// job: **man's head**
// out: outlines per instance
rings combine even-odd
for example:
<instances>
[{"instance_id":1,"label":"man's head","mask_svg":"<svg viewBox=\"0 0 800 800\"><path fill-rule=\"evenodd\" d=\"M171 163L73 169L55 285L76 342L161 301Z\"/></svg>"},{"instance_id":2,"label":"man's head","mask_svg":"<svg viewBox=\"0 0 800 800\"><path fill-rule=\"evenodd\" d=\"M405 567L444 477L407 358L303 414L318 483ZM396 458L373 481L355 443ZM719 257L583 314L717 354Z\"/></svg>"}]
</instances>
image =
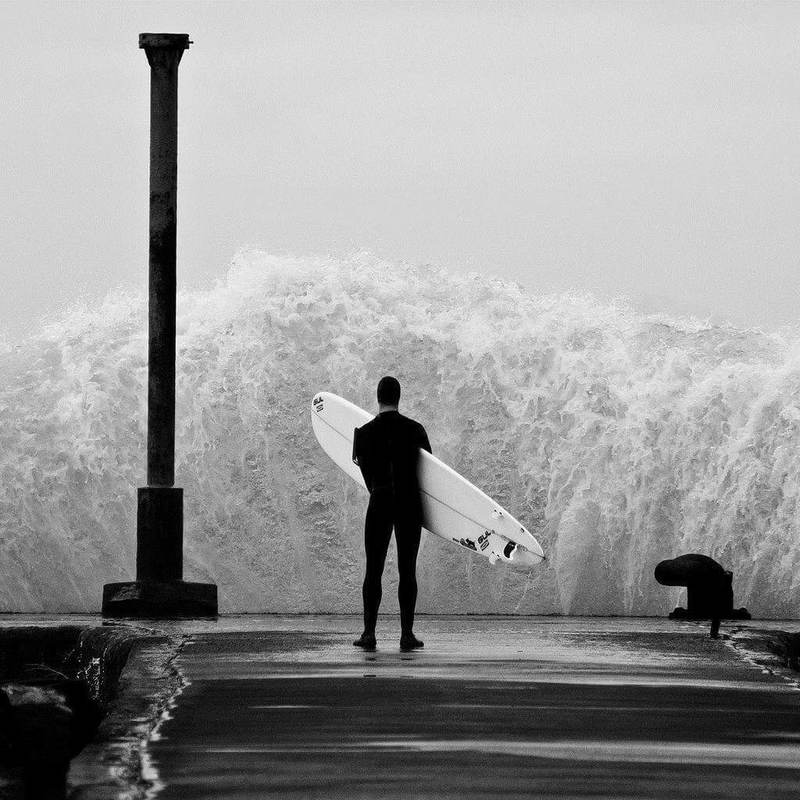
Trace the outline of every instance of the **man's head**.
<instances>
[{"instance_id":1,"label":"man's head","mask_svg":"<svg viewBox=\"0 0 800 800\"><path fill-rule=\"evenodd\" d=\"M389 376L385 376L379 381L377 389L377 398L379 405L396 407L398 406L401 392L400 385L396 378Z\"/></svg>"}]
</instances>

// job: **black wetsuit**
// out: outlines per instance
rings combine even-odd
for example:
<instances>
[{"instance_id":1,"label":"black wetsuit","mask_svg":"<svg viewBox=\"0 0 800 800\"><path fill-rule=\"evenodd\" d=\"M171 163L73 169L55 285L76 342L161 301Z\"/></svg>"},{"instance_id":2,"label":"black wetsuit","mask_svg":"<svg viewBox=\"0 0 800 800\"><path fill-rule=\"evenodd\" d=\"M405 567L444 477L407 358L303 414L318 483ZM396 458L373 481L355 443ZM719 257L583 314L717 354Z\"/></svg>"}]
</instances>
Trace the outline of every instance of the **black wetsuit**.
<instances>
[{"instance_id":1,"label":"black wetsuit","mask_svg":"<svg viewBox=\"0 0 800 800\"><path fill-rule=\"evenodd\" d=\"M412 633L417 592L416 561L421 535L422 512L417 472L420 447L431 453L428 437L422 425L393 409L381 413L368 423L354 431L353 460L359 466L370 494L365 523L366 572L363 587L364 616L365 632L374 633L382 593L381 580L392 530L394 528L398 559L399 584L398 593L401 615L401 628L404 633Z\"/></svg>"}]
</instances>

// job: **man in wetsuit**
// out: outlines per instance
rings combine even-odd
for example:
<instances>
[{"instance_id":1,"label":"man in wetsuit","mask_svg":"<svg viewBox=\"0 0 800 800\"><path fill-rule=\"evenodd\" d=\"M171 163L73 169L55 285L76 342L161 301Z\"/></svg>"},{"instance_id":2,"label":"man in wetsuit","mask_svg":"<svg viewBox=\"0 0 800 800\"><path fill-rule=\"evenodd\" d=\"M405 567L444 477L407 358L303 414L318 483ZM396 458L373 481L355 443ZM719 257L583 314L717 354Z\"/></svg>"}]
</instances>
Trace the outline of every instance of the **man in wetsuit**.
<instances>
[{"instance_id":1,"label":"man in wetsuit","mask_svg":"<svg viewBox=\"0 0 800 800\"><path fill-rule=\"evenodd\" d=\"M432 452L424 426L399 413L400 385L394 377L386 376L380 380L377 390L379 413L374 419L354 431L353 460L359 467L370 495L365 524L366 573L363 585L364 631L354 645L374 650L376 644L375 629L382 592L381 580L390 539L394 527L398 561L399 583L398 593L401 616L401 650L407 651L422 647L424 643L415 637L413 631L414 613L417 595L416 562L421 533L422 511L417 472L420 448Z\"/></svg>"}]
</instances>

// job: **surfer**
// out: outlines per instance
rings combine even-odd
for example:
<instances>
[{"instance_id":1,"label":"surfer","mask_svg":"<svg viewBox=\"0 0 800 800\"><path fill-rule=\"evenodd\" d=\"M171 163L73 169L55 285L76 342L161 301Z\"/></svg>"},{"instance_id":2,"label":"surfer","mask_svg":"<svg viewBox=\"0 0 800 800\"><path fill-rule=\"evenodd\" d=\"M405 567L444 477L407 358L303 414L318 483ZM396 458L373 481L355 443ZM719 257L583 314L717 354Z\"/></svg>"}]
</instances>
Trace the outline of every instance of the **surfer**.
<instances>
[{"instance_id":1,"label":"surfer","mask_svg":"<svg viewBox=\"0 0 800 800\"><path fill-rule=\"evenodd\" d=\"M370 495L365 522L366 571L363 586L364 631L353 645L373 650L376 645L375 631L382 590L381 580L391 535L394 527L398 561L399 584L398 593L401 617L400 649L406 651L423 647L423 643L413 633L414 614L417 594L416 563L421 534L422 510L417 471L420 448L432 452L427 433L421 424L399 413L400 384L394 377L384 376L376 387L379 412L375 418L354 431L353 460L359 467Z\"/></svg>"}]
</instances>

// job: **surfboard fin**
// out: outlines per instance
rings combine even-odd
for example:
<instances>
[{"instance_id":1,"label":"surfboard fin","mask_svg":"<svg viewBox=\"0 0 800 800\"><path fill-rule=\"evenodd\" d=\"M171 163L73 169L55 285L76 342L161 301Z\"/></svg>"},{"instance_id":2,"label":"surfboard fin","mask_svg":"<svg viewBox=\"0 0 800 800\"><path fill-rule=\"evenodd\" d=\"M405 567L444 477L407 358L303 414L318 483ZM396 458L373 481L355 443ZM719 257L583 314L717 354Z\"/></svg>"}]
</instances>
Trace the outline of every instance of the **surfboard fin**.
<instances>
[{"instance_id":1,"label":"surfboard fin","mask_svg":"<svg viewBox=\"0 0 800 800\"><path fill-rule=\"evenodd\" d=\"M499 556L496 552L492 552L488 557L490 564L494 564L498 561L499 557Z\"/></svg>"},{"instance_id":2,"label":"surfboard fin","mask_svg":"<svg viewBox=\"0 0 800 800\"><path fill-rule=\"evenodd\" d=\"M503 555L510 560L513 560L513 556L517 548L517 544L513 542L508 542L504 548Z\"/></svg>"}]
</instances>

